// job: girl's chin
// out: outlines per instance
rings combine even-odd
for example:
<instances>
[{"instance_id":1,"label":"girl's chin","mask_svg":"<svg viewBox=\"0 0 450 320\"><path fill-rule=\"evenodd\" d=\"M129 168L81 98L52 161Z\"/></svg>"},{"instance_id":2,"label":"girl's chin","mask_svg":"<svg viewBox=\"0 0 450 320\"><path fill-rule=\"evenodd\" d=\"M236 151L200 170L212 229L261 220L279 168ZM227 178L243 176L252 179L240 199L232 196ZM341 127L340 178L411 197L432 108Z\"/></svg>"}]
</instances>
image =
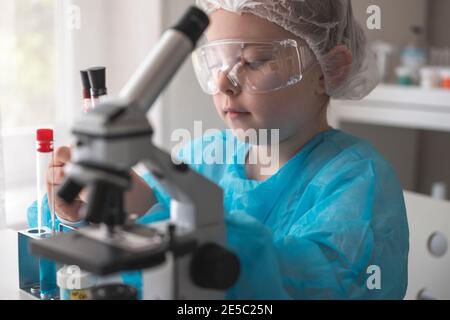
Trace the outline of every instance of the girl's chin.
<instances>
[{"instance_id":1,"label":"girl's chin","mask_svg":"<svg viewBox=\"0 0 450 320\"><path fill-rule=\"evenodd\" d=\"M258 145L262 146L265 145L280 144L280 130L278 129L257 128L253 127L235 126L229 126L229 128L232 132L235 137L240 141L254 145Z\"/></svg>"},{"instance_id":2,"label":"girl's chin","mask_svg":"<svg viewBox=\"0 0 450 320\"><path fill-rule=\"evenodd\" d=\"M238 136L242 136L256 133L256 135L259 131L258 128L254 128L249 126L243 126L229 125L229 127L232 131L234 135Z\"/></svg>"}]
</instances>

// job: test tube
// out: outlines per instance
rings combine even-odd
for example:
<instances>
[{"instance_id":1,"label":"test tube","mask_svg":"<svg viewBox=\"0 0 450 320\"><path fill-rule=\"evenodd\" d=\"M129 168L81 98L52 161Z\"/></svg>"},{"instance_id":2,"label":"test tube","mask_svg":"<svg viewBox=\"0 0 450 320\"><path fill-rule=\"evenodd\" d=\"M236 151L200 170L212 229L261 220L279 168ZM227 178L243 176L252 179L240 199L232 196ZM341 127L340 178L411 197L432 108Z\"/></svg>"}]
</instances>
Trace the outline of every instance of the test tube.
<instances>
[{"instance_id":1,"label":"test tube","mask_svg":"<svg viewBox=\"0 0 450 320\"><path fill-rule=\"evenodd\" d=\"M55 204L49 202L49 206L51 211L51 232L47 231L46 225L46 221L43 210L42 205L47 189L46 186L46 175L50 164L53 160L53 129L38 129L36 134L37 146L36 151L37 168L36 172L37 176L37 220L38 236L41 238L46 238L52 236L55 232ZM56 276L56 263L41 257L39 261L40 295L42 299L52 299L57 295ZM53 169L50 172L50 179L54 180ZM52 189L52 197L48 197L48 200L52 199L54 202L55 197Z\"/></svg>"},{"instance_id":2,"label":"test tube","mask_svg":"<svg viewBox=\"0 0 450 320\"><path fill-rule=\"evenodd\" d=\"M106 67L95 67L87 69L89 78L92 107L94 108L105 99L107 95L106 80Z\"/></svg>"},{"instance_id":3,"label":"test tube","mask_svg":"<svg viewBox=\"0 0 450 320\"><path fill-rule=\"evenodd\" d=\"M37 222L38 232L41 233L42 227L45 226L45 218L42 209L42 203L47 191L46 182L46 176L49 165L53 160L53 129L38 129L36 134L37 146L36 160L37 162L36 168L37 188L37 204L38 208ZM54 203L49 203L49 207L51 208L51 224L52 234L55 230L55 222ZM49 178L53 179L53 170L50 171L51 177ZM49 202L51 198L54 202L54 193L52 197L48 197Z\"/></svg>"}]
</instances>

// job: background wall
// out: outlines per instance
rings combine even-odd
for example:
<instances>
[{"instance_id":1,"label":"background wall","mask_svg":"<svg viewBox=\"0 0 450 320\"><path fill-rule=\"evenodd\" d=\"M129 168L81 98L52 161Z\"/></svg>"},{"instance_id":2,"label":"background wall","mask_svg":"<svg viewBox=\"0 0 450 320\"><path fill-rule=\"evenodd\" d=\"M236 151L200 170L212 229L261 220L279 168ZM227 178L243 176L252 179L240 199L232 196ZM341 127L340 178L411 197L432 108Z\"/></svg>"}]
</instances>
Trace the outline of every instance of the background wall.
<instances>
[{"instance_id":1,"label":"background wall","mask_svg":"<svg viewBox=\"0 0 450 320\"><path fill-rule=\"evenodd\" d=\"M189 130L193 136L194 121L201 120L203 124L203 129L214 128L221 129L225 127L217 114L211 97L203 93L196 79L191 62L188 60L184 65L162 97L162 140L163 146L167 148L174 146L175 142L169 140L174 129L183 128ZM163 8L163 27L168 28L180 17L187 8L195 2L191 0L177 0L175 1L164 1Z\"/></svg>"},{"instance_id":2,"label":"background wall","mask_svg":"<svg viewBox=\"0 0 450 320\"><path fill-rule=\"evenodd\" d=\"M381 8L382 22L382 26L381 30L365 30L369 41L379 40L383 40L396 43L400 45L405 45L414 40L409 28L412 25L418 25L426 29L428 28L427 23L427 7L430 0L352 0L352 4L355 16L360 23L365 27L368 15L367 8L371 5L377 5Z\"/></svg>"},{"instance_id":3,"label":"background wall","mask_svg":"<svg viewBox=\"0 0 450 320\"><path fill-rule=\"evenodd\" d=\"M161 1L133 0L98 0L94 1L88 0L64 0L57 2L60 4L58 17L66 20L68 6L75 5L81 9L81 28L73 30L66 28L58 28L59 32L58 37L60 52L58 56L63 66L59 78L63 79L60 89L59 104L64 105L65 112L70 112L74 115L81 113L81 83L79 71L88 67L101 65L107 67L107 78L108 94L115 97L120 90L156 42L162 30L161 19ZM63 114L60 119L74 119ZM59 22L64 25L64 20Z\"/></svg>"},{"instance_id":4,"label":"background wall","mask_svg":"<svg viewBox=\"0 0 450 320\"><path fill-rule=\"evenodd\" d=\"M429 20L428 37L430 45L441 46L450 46L449 26L448 26L450 11L450 1L446 0L428 0L428 9L429 17L433 17Z\"/></svg>"}]
</instances>

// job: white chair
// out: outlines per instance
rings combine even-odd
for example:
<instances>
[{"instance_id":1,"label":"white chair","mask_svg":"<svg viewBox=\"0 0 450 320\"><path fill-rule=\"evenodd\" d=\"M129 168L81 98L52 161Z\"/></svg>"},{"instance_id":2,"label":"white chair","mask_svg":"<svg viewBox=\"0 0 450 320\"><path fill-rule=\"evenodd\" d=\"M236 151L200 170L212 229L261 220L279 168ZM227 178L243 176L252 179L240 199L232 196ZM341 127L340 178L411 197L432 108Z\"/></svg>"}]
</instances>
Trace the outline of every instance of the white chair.
<instances>
[{"instance_id":1,"label":"white chair","mask_svg":"<svg viewBox=\"0 0 450 320\"><path fill-rule=\"evenodd\" d=\"M410 240L409 263L408 288L405 299L429 299L450 300L450 202L440 200L436 200L430 197L409 192L405 192L405 199L408 217L410 233Z\"/></svg>"}]
</instances>

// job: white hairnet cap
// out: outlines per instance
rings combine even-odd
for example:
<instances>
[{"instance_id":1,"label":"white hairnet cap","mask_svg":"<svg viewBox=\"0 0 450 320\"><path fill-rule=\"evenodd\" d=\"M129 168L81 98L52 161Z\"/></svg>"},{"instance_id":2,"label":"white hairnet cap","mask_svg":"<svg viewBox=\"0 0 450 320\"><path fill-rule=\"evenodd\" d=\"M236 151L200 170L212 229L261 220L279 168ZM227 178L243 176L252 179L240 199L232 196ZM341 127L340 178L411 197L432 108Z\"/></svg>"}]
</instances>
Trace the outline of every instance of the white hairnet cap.
<instances>
[{"instance_id":1,"label":"white hairnet cap","mask_svg":"<svg viewBox=\"0 0 450 320\"><path fill-rule=\"evenodd\" d=\"M279 25L286 30L303 39L314 53L324 72L327 94L336 99L361 99L372 91L379 82L380 77L375 61L375 56L369 47L363 30L359 23L355 20L350 0L263 0L259 1L247 0L197 0L197 5L208 13L221 9L237 13L250 13Z\"/></svg>"}]
</instances>

